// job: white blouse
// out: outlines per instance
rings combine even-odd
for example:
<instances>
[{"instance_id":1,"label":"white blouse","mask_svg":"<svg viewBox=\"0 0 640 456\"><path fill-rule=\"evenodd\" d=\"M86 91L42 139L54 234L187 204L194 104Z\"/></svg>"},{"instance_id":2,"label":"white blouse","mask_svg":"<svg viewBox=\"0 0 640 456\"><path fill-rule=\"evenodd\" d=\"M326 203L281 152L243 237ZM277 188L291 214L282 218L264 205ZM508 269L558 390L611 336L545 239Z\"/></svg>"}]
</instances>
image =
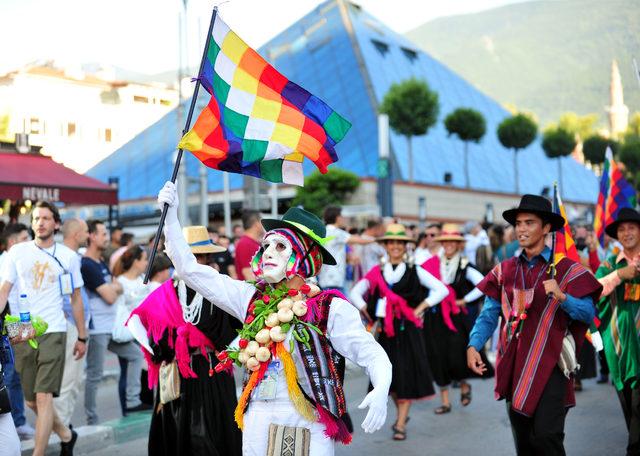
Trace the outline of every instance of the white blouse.
<instances>
[{"instance_id":1,"label":"white blouse","mask_svg":"<svg viewBox=\"0 0 640 456\"><path fill-rule=\"evenodd\" d=\"M448 290L445 285L422 267L417 266L416 270L420 284L429 289L429 293L425 301L429 307L439 304L448 294ZM364 277L353 287L350 293L350 297L354 305L361 310L367 307L364 297L370 287L369 281ZM398 282L406 272L406 263L401 263L394 269L390 263L386 263L382 268L382 272L385 280L390 287Z\"/></svg>"}]
</instances>

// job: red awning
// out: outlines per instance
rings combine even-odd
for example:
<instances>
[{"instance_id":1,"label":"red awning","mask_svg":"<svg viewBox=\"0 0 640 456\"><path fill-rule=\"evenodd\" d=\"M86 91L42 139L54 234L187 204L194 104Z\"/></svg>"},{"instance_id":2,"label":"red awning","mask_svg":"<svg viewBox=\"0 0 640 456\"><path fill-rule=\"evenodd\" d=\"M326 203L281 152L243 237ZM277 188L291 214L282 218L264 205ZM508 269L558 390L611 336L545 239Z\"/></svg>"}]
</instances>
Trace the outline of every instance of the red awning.
<instances>
[{"instance_id":1,"label":"red awning","mask_svg":"<svg viewBox=\"0 0 640 456\"><path fill-rule=\"evenodd\" d=\"M7 198L13 200L45 200L75 205L79 204L96 205L100 204L109 205L114 205L118 204L117 190L102 182L93 178L82 175L54 161L50 157L39 155L11 153L0 153L0 199Z\"/></svg>"}]
</instances>

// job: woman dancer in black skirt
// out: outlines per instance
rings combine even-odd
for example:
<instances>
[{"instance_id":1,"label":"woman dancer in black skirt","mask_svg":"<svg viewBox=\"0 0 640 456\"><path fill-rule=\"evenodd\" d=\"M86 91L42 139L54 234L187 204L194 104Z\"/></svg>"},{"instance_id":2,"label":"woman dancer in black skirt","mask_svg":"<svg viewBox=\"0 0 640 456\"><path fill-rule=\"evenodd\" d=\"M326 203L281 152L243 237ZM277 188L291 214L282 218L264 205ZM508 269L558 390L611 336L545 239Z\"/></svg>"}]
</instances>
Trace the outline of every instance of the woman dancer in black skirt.
<instances>
[{"instance_id":1,"label":"woman dancer in black skirt","mask_svg":"<svg viewBox=\"0 0 640 456\"><path fill-rule=\"evenodd\" d=\"M436 415L451 412L451 403L449 397L449 385L454 381L459 382L461 390L461 404L466 407L472 400L471 385L465 380L473 375L466 362L466 351L469 333L478 314L478 309L483 293L475 287L483 278L482 274L470 264L469 260L461 254L465 240L456 224L444 224L441 235L434 239L441 243L443 249L439 259L440 265L440 279L453 290L455 301L449 306L444 305L434 307L425 314L424 334L429 359L436 383L440 389L442 405L435 409ZM486 366L491 365L485 357Z\"/></svg>"},{"instance_id":2,"label":"woman dancer in black skirt","mask_svg":"<svg viewBox=\"0 0 640 456\"><path fill-rule=\"evenodd\" d=\"M404 225L392 224L387 227L386 234L377 240L383 242L388 255L388 261L371 269L354 287L351 292L352 301L369 321L377 320L381 327L378 342L385 350L393 366L393 378L390 391L397 408L397 419L393 427L393 440L406 440L406 424L412 400L426 398L435 394L424 341L421 331L423 313L426 309L439 303L448 293L445 286L420 266L416 267L412 261L405 261L407 251L406 244L413 239L406 235Z\"/></svg>"},{"instance_id":3,"label":"woman dancer in black skirt","mask_svg":"<svg viewBox=\"0 0 640 456\"><path fill-rule=\"evenodd\" d=\"M233 414L237 403L234 379L232 373L218 371L216 353L225 349L237 335L235 329L242 327L240 323L202 297L178 278L171 284L166 283L152 293L132 314L139 316L148 333L153 355L145 354L149 363L149 375L155 383L159 365L177 362L180 379L180 397L162 404L157 389L149 433L148 452L149 456L203 455L212 456L240 456L242 452L242 435L234 421ZM184 227L183 232L198 263L208 265L212 254L226 250L210 242L205 226ZM173 307L168 304L169 296L174 303ZM183 375L186 369L192 370L188 375ZM164 303L159 305L158 299Z\"/></svg>"}]
</instances>

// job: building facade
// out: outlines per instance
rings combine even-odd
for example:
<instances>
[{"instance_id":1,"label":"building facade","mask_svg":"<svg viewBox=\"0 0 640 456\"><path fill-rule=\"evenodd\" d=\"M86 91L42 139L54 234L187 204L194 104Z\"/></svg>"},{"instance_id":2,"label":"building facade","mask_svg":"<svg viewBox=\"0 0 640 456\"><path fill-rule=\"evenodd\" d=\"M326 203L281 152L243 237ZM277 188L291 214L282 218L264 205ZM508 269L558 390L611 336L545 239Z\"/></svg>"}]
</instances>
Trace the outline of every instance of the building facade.
<instances>
[{"instance_id":1,"label":"building facade","mask_svg":"<svg viewBox=\"0 0 640 456\"><path fill-rule=\"evenodd\" d=\"M163 84L144 84L113 80L107 73L89 74L79 69L59 68L52 61L44 64L30 65L0 77L0 117L4 117L7 124L4 140L11 140L16 133L27 133L31 144L42 147L43 153L79 172L84 172L114 152L142 131L176 107L178 103L178 94L176 90Z\"/></svg>"}]
</instances>

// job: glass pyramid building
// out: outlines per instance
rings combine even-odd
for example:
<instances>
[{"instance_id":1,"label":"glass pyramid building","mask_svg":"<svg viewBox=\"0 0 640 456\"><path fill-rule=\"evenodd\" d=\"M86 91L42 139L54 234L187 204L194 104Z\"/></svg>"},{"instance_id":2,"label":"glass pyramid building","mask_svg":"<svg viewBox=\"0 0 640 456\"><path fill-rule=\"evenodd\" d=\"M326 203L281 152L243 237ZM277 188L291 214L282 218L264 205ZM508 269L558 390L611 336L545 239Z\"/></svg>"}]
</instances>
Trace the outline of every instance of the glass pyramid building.
<instances>
[{"instance_id":1,"label":"glass pyramid building","mask_svg":"<svg viewBox=\"0 0 640 456\"><path fill-rule=\"evenodd\" d=\"M480 143L469 145L470 188L475 191L514 194L513 151L505 149L499 142L496 133L497 125L510 114L498 104L444 65L431 57L401 35L391 30L356 4L343 0L327 0L258 50L265 58L287 77L321 98L352 123L353 127L337 148L340 159L334 166L349 170L363 177L375 177L378 151L377 126L377 108L391 85L413 77L426 80L431 88L439 93L440 113L438 121L424 136L413 138L414 176L415 183L442 186L465 187L463 156L464 144L455 137L448 137L442 119L458 107L469 107L481 112L487 120L487 133ZM89 175L105 181L111 176L119 176L121 200L154 198L161 186L170 176L181 126L178 122L178 110L174 110L89 171ZM558 179L558 163L546 157L539 140L518 153L518 166L520 193L540 193ZM566 201L589 204L596 201L598 189L597 178L592 172L569 156L562 159L563 197ZM408 176L407 142L405 137L391 133L394 180L405 181ZM220 191L222 187L221 172L208 170L209 191ZM197 176L198 161L186 151L185 156L188 175ZM242 176L231 174L231 188L242 188ZM202 95L196 114L208 99ZM310 173L314 165L307 162L306 174Z\"/></svg>"}]
</instances>

